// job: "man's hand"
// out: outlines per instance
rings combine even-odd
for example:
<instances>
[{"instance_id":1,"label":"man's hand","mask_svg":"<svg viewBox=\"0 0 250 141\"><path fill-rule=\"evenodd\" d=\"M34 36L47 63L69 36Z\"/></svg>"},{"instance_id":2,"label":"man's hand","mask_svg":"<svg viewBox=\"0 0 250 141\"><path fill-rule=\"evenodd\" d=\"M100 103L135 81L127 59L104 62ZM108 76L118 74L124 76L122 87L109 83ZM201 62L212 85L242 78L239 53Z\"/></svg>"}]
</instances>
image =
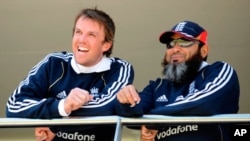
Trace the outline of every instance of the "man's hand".
<instances>
[{"instance_id":1,"label":"man's hand","mask_svg":"<svg viewBox=\"0 0 250 141\"><path fill-rule=\"evenodd\" d=\"M147 129L144 124L143 126L142 124L141 129L141 141L154 141L154 139L158 131L158 130Z\"/></svg>"},{"instance_id":2,"label":"man's hand","mask_svg":"<svg viewBox=\"0 0 250 141\"><path fill-rule=\"evenodd\" d=\"M36 141L50 141L54 139L55 135L48 127L39 127L35 128L35 133Z\"/></svg>"},{"instance_id":3,"label":"man's hand","mask_svg":"<svg viewBox=\"0 0 250 141\"><path fill-rule=\"evenodd\" d=\"M131 108L132 107L139 103L141 99L140 99L139 95L136 90L136 88L132 85L128 85L124 87L117 93L117 98L120 103L125 104L131 104Z\"/></svg>"},{"instance_id":4,"label":"man's hand","mask_svg":"<svg viewBox=\"0 0 250 141\"><path fill-rule=\"evenodd\" d=\"M88 91L78 88L75 88L71 90L69 94L65 100L64 104L65 112L67 113L71 113L73 111L78 109L92 99L93 99L93 95L90 95Z\"/></svg>"}]
</instances>

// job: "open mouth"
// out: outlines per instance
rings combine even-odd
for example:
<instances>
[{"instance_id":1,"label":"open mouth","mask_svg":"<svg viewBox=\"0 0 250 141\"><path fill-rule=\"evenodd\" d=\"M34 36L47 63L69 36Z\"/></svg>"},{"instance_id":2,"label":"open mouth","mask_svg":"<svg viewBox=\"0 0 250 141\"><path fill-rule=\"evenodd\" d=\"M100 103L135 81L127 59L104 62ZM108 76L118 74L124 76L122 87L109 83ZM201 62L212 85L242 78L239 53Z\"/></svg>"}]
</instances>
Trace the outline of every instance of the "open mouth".
<instances>
[{"instance_id":1,"label":"open mouth","mask_svg":"<svg viewBox=\"0 0 250 141\"><path fill-rule=\"evenodd\" d=\"M87 48L83 47L79 46L81 47L78 47L78 51L81 52L88 52L90 50Z\"/></svg>"}]
</instances>

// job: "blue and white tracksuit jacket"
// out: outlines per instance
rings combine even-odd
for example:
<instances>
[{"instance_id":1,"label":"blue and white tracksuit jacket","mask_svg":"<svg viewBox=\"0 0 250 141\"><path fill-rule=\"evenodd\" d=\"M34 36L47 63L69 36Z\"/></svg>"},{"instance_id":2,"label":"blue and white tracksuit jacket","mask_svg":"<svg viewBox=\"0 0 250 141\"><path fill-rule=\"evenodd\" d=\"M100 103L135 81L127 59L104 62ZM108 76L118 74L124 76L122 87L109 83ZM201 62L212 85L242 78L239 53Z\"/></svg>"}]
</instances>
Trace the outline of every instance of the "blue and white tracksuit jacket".
<instances>
[{"instance_id":1,"label":"blue and white tracksuit jacket","mask_svg":"<svg viewBox=\"0 0 250 141\"><path fill-rule=\"evenodd\" d=\"M68 116L98 116L115 115L115 108L116 94L120 89L126 85L133 83L134 77L134 71L132 65L127 61L117 58L109 58L105 57L96 65L92 67L85 67L78 64L75 61L72 53L64 52L59 52L55 53L52 53L48 55L30 70L27 77L20 83L8 100L6 110L6 117L30 118L43 119L62 118L65 113L62 107L61 102L65 99L72 89L77 87L89 91L94 97L93 99L79 109L73 112ZM51 127L51 130L56 133L59 140L80 140L84 141L113 140L115 126L90 126L86 126L60 127Z\"/></svg>"},{"instance_id":2,"label":"blue and white tracksuit jacket","mask_svg":"<svg viewBox=\"0 0 250 141\"><path fill-rule=\"evenodd\" d=\"M186 82L180 85L174 84L165 79L158 78L154 81L150 81L148 85L140 92L141 102L134 107L130 107L130 105L117 103L117 110L121 116L141 116L144 114L165 115L184 116L206 116L220 114L237 113L239 108L239 99L240 91L238 77L235 70L228 64L224 62L217 62L210 64L203 62L201 67L196 77L192 80ZM154 126L149 126L147 128L158 129L159 131L155 139L157 141L181 141L185 140L196 141L229 141L229 131L228 125L220 124L221 125L207 124L197 124L193 124Z\"/></svg>"}]
</instances>

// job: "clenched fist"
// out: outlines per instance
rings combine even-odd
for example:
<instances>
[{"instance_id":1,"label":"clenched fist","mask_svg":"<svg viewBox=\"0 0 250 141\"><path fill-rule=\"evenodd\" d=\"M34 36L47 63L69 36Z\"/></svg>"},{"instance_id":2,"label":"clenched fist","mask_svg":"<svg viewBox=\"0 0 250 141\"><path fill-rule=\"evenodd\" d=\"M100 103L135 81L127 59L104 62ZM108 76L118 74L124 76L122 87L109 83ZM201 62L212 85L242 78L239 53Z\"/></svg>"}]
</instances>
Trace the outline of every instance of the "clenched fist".
<instances>
[{"instance_id":1,"label":"clenched fist","mask_svg":"<svg viewBox=\"0 0 250 141\"><path fill-rule=\"evenodd\" d=\"M132 107L139 103L141 99L140 98L138 93L137 92L136 88L132 85L128 85L124 87L117 93L117 98L120 103L126 104L130 104L131 106Z\"/></svg>"},{"instance_id":2,"label":"clenched fist","mask_svg":"<svg viewBox=\"0 0 250 141\"><path fill-rule=\"evenodd\" d=\"M52 139L56 136L55 135L48 127L38 127L34 129L36 130L35 131L36 141L49 141L54 140Z\"/></svg>"},{"instance_id":3,"label":"clenched fist","mask_svg":"<svg viewBox=\"0 0 250 141\"><path fill-rule=\"evenodd\" d=\"M69 94L66 98L64 104L64 108L66 113L71 113L73 111L78 109L82 106L88 102L93 99L93 95L90 95L88 91L78 88L75 88L71 90Z\"/></svg>"}]
</instances>

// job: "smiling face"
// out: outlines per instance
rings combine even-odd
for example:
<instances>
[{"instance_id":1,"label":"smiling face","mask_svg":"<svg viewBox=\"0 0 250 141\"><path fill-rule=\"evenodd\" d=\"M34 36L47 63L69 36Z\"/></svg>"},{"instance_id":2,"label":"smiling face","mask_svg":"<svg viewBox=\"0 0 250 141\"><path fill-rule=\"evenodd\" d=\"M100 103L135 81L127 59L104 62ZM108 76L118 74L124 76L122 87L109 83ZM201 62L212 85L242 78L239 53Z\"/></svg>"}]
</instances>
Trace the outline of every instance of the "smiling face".
<instances>
[{"instance_id":1,"label":"smiling face","mask_svg":"<svg viewBox=\"0 0 250 141\"><path fill-rule=\"evenodd\" d=\"M163 73L167 79L175 83L182 83L187 81L188 80L193 78L196 74L202 62L206 57L208 53L208 46L203 44L196 40L188 40L182 37L177 34L176 34L171 37L173 39L172 40L166 43L166 48L167 47L164 58L162 64L164 68Z\"/></svg>"},{"instance_id":2,"label":"smiling face","mask_svg":"<svg viewBox=\"0 0 250 141\"><path fill-rule=\"evenodd\" d=\"M198 52L198 48L199 44L198 43L194 43L186 47L183 47L181 46L177 43L173 44L170 49L169 47L166 51L166 58L167 62L171 64L175 64L182 63L186 61L196 54L197 50ZM174 39L172 40L177 40L182 38L182 37L176 34L172 37Z\"/></svg>"},{"instance_id":3,"label":"smiling face","mask_svg":"<svg viewBox=\"0 0 250 141\"><path fill-rule=\"evenodd\" d=\"M96 65L102 58L104 56L103 52L107 51L111 47L112 43L105 41L105 37L104 26L100 24L96 21L92 19L84 17L80 17L77 21L75 25L72 42L72 50L74 54L75 59L78 64L88 67Z\"/></svg>"}]
</instances>

